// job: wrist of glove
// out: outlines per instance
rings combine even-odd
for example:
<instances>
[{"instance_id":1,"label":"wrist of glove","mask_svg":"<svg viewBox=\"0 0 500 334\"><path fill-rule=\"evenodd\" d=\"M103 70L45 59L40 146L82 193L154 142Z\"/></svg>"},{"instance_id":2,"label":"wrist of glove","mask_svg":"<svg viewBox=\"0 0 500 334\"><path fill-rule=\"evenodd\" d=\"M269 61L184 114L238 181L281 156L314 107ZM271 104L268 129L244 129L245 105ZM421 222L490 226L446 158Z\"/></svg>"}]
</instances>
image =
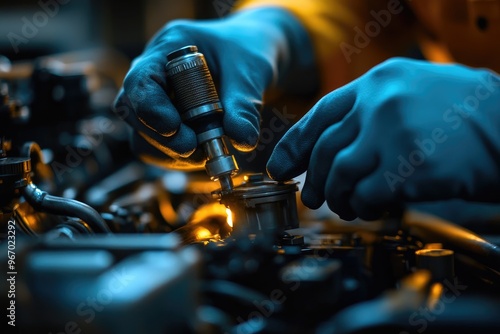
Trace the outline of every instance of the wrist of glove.
<instances>
[{"instance_id":1,"label":"wrist of glove","mask_svg":"<svg viewBox=\"0 0 500 334\"><path fill-rule=\"evenodd\" d=\"M169 168L195 169L204 166L204 155L197 150L198 145L194 131L181 121L179 114L168 96L169 89L166 77L167 54L186 45L197 45L200 52L204 54L217 86L220 99L224 108L223 129L237 150L246 151L253 149L257 143L260 126L260 111L263 93L269 86L277 84L292 68L312 62L312 47L307 47L308 38L300 23L289 13L282 9L274 8L263 8L238 12L220 20L197 21L179 20L168 24L152 38L141 55L134 60L115 102L115 112L133 127L132 150L146 161Z\"/></svg>"},{"instance_id":2,"label":"wrist of glove","mask_svg":"<svg viewBox=\"0 0 500 334\"><path fill-rule=\"evenodd\" d=\"M358 217L369 220L380 218L388 209L401 206L405 203L456 198L479 201L500 201L500 77L491 71L456 65L438 65L427 62L403 59L392 59L377 66L358 79L324 97L284 136L275 149L267 165L270 175L277 180L289 179L307 171L302 197L304 204L313 209L317 208L326 200L328 206L342 218L348 220Z\"/></svg>"}]
</instances>

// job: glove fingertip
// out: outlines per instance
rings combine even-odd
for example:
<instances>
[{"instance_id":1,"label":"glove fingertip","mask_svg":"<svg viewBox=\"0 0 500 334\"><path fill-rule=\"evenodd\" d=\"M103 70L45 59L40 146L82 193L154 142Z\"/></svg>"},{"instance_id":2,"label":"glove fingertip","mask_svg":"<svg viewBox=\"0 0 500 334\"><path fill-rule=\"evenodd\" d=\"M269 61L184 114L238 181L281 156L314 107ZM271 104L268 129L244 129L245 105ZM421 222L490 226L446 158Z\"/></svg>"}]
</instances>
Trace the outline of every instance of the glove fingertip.
<instances>
[{"instance_id":1,"label":"glove fingertip","mask_svg":"<svg viewBox=\"0 0 500 334\"><path fill-rule=\"evenodd\" d=\"M285 181L297 176L301 174L307 170L308 164L308 159L299 160L295 158L295 155L292 149L288 147L288 145L284 143L282 138L282 141L276 146L271 155L269 159L266 167L269 175L272 179L280 181Z\"/></svg>"},{"instance_id":2,"label":"glove fingertip","mask_svg":"<svg viewBox=\"0 0 500 334\"><path fill-rule=\"evenodd\" d=\"M383 211L377 210L365 210L358 213L358 217L363 220L370 221L374 221L383 217L384 213Z\"/></svg>"},{"instance_id":3,"label":"glove fingertip","mask_svg":"<svg viewBox=\"0 0 500 334\"><path fill-rule=\"evenodd\" d=\"M243 152L247 152L252 150L257 147L260 133L260 109L262 106L262 100L251 98L240 93L236 93L227 98L223 99L223 103L226 111L224 115L223 122L224 131L231 140L236 149Z\"/></svg>"},{"instance_id":4,"label":"glove fingertip","mask_svg":"<svg viewBox=\"0 0 500 334\"><path fill-rule=\"evenodd\" d=\"M237 150L244 152L248 152L256 148L258 143L259 135L259 128L247 120L245 119L241 119L235 124L226 124L229 122L225 122L225 131L226 135L230 138L233 145Z\"/></svg>"},{"instance_id":5,"label":"glove fingertip","mask_svg":"<svg viewBox=\"0 0 500 334\"><path fill-rule=\"evenodd\" d=\"M332 201L327 199L327 203L329 208L334 212L343 220L347 221L351 221L355 220L358 216L356 212L354 210L350 205L348 200L347 199L343 199L336 203L332 203Z\"/></svg>"},{"instance_id":6,"label":"glove fingertip","mask_svg":"<svg viewBox=\"0 0 500 334\"><path fill-rule=\"evenodd\" d=\"M231 138L231 142L234 148L241 152L250 152L254 150L257 146L257 142L254 144L246 142L238 142L232 139Z\"/></svg>"},{"instance_id":7,"label":"glove fingertip","mask_svg":"<svg viewBox=\"0 0 500 334\"><path fill-rule=\"evenodd\" d=\"M288 180L299 174L294 174L292 169L291 171L291 166L286 163L276 152L273 152L266 166L267 172L271 179L278 181L284 181Z\"/></svg>"},{"instance_id":8,"label":"glove fingertip","mask_svg":"<svg viewBox=\"0 0 500 334\"><path fill-rule=\"evenodd\" d=\"M267 173L271 179L279 181L285 180L282 176L283 172L282 168L284 167L278 162L278 158L275 158L276 154L273 152L271 156L266 165L266 169Z\"/></svg>"},{"instance_id":9,"label":"glove fingertip","mask_svg":"<svg viewBox=\"0 0 500 334\"><path fill-rule=\"evenodd\" d=\"M349 221L353 221L358 218L356 214L352 213L342 213L338 215L342 220Z\"/></svg>"},{"instance_id":10,"label":"glove fingertip","mask_svg":"<svg viewBox=\"0 0 500 334\"><path fill-rule=\"evenodd\" d=\"M307 184L305 184L303 190L302 188L301 198L304 205L311 209L318 209L324 202L325 201L324 196L317 194L312 188L312 187Z\"/></svg>"},{"instance_id":11,"label":"glove fingertip","mask_svg":"<svg viewBox=\"0 0 500 334\"><path fill-rule=\"evenodd\" d=\"M190 156L196 149L198 145L196 135L192 129L185 125L181 124L178 129L177 133L174 135L175 139L172 144L172 147L179 156L184 158Z\"/></svg>"}]
</instances>

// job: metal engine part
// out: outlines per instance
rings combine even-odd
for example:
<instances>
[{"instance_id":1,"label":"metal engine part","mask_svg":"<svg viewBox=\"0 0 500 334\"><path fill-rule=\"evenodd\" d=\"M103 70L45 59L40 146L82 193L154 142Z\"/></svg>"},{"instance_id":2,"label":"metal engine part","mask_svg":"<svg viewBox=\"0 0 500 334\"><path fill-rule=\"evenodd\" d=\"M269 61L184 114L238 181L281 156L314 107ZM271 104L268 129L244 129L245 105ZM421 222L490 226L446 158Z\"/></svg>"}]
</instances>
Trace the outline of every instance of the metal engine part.
<instances>
[{"instance_id":1,"label":"metal engine part","mask_svg":"<svg viewBox=\"0 0 500 334\"><path fill-rule=\"evenodd\" d=\"M296 181L279 182L268 180L264 180L263 174L252 174L245 175L243 183L235 187L231 193L226 193L221 190L213 192L214 196L219 199L220 203L229 208L232 215L232 219L234 223L233 230L236 233L240 232L251 233L267 232L281 233L285 230L298 228L299 224L296 195L298 188Z\"/></svg>"},{"instance_id":2,"label":"metal engine part","mask_svg":"<svg viewBox=\"0 0 500 334\"><path fill-rule=\"evenodd\" d=\"M343 221L329 211L307 209L296 199L300 189L298 181L276 182L243 167L239 175L233 176L236 164L224 148L218 121L222 112L212 89L200 91L198 97L182 102L185 121L198 128L210 175L219 179L221 188L204 173L165 170L139 162L131 152L122 120L113 116L110 108L98 109L89 103L79 105L80 97L95 96L77 84L84 76L67 77L67 72L43 77L45 70L36 67L34 75L23 84L13 79L0 82L0 259L5 278L0 297L6 313L0 326L16 333L44 334L51 333L154 333L221 334L280 333L303 334L418 333L433 334L500 333L500 210L495 208L496 220L480 220L482 207L475 211L469 230L459 223L407 210L402 216L385 217L377 221ZM198 84L208 80L201 54L190 47L173 57L169 68L181 77L171 79L181 85L186 82L187 74ZM17 97L30 96L43 97L57 85L69 94L59 103L36 99L32 103ZM9 101L28 108L37 116L27 121ZM187 73L181 67L189 64L201 67ZM186 91L178 90L175 94L190 97Z\"/></svg>"}]
</instances>

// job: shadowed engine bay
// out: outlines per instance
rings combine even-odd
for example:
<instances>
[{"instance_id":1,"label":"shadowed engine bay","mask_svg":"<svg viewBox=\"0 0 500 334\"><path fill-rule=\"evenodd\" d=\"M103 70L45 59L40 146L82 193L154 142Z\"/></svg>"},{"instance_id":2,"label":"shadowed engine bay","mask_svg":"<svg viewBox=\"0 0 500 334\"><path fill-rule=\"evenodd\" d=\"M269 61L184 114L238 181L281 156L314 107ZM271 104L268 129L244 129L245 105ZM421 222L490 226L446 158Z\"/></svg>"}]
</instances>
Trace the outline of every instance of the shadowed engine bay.
<instances>
[{"instance_id":1,"label":"shadowed engine bay","mask_svg":"<svg viewBox=\"0 0 500 334\"><path fill-rule=\"evenodd\" d=\"M110 110L117 89L111 79L96 71L91 62L65 63L63 58L45 57L16 68L0 78L0 220L2 231L2 269L5 276L2 298L6 312L2 326L11 321L20 333L367 333L379 330L388 333L500 333L500 214L494 219L473 219L463 225L414 209L407 209L377 221L343 221L325 210L310 211L299 203L300 179L279 183L271 180L261 171L241 170L233 179L234 189L230 195L221 193L218 183L210 180L205 172L184 172L160 169L140 162L129 150L127 125Z\"/></svg>"}]
</instances>

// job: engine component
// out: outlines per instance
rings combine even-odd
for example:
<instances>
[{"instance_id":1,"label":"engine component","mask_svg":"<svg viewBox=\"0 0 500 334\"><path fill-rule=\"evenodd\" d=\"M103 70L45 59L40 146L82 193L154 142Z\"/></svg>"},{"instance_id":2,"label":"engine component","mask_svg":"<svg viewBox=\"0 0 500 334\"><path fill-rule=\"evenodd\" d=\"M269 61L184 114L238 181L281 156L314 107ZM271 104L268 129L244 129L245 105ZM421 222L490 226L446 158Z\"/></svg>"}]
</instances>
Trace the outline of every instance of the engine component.
<instances>
[{"instance_id":1,"label":"engine component","mask_svg":"<svg viewBox=\"0 0 500 334\"><path fill-rule=\"evenodd\" d=\"M473 257L479 262L487 266L496 271L500 271L500 248L497 244L492 243L469 230L441 219L423 214L412 214L404 217L402 226L411 234L422 239L423 241L438 242L442 243L447 249L453 249L465 255Z\"/></svg>"},{"instance_id":2,"label":"engine component","mask_svg":"<svg viewBox=\"0 0 500 334\"><path fill-rule=\"evenodd\" d=\"M85 333L155 333L176 332L191 333L196 330L197 323L196 316L197 298L195 297L200 256L194 248L180 248L178 240L174 234L167 235L118 235L112 238L106 236L78 237L72 240L52 239L45 236L35 245L28 240L20 240L18 245L19 253L19 291L30 291L26 298L18 298L17 311L19 315L16 323L21 332L38 333L80 332ZM27 247L31 248L30 252L20 252Z\"/></svg>"},{"instance_id":3,"label":"engine component","mask_svg":"<svg viewBox=\"0 0 500 334\"><path fill-rule=\"evenodd\" d=\"M235 175L237 162L226 152L220 127L222 110L203 56L193 47L187 47L169 56L167 67L177 103L184 120L201 135L200 151L207 153L207 172L222 183L210 181L205 172L191 173L167 171L143 164L130 155L126 129L119 119L109 118L107 106L81 103L78 83L86 81L81 75L66 77L67 72L54 72L54 65L20 81L8 81L0 86L0 244L5 245L0 257L8 277L0 298L7 307L7 319L19 332L40 333L225 333L419 333L434 334L441 333L500 332L499 224L471 225L470 231L453 223L407 211L372 222L358 220L346 222L326 211L309 211L296 200L297 181L274 182L260 174ZM36 123L43 111L26 123L11 102L28 105L26 97L43 95L50 86L52 98L63 98L47 104L31 104L28 111L45 110L63 115ZM263 151L257 150L258 159L264 158ZM101 233L109 229L114 235Z\"/></svg>"},{"instance_id":4,"label":"engine component","mask_svg":"<svg viewBox=\"0 0 500 334\"><path fill-rule=\"evenodd\" d=\"M21 188L27 186L31 169L30 158L10 157L6 157L4 158L0 158L0 213L2 208L11 202L14 197L16 192Z\"/></svg>"},{"instance_id":5,"label":"engine component","mask_svg":"<svg viewBox=\"0 0 500 334\"><path fill-rule=\"evenodd\" d=\"M452 250L446 249L422 249L415 252L416 256L416 264L418 268L422 269L426 269L431 272L432 280L438 282L442 282L445 280L451 281L455 277L454 264L454 254Z\"/></svg>"},{"instance_id":6,"label":"engine component","mask_svg":"<svg viewBox=\"0 0 500 334\"><path fill-rule=\"evenodd\" d=\"M207 158L205 166L207 173L212 180L220 182L223 191L230 192L234 186L231 177L239 170L234 156L230 155L222 138L224 134L221 121L222 119L223 109L205 59L203 54L199 53L196 46L187 46L170 53L167 57L167 76L175 94L174 102L180 113L182 118L197 134L198 144L202 146Z\"/></svg>"},{"instance_id":7,"label":"engine component","mask_svg":"<svg viewBox=\"0 0 500 334\"><path fill-rule=\"evenodd\" d=\"M213 195L223 204L231 210L232 215L232 219L235 223L232 230L236 233L242 231L249 233L255 233L265 231L272 231L279 233L287 229L291 229L299 227L296 199L296 193L298 190L297 182L293 181L289 181L282 183L269 180L265 181L262 174L252 174L244 177L244 182L240 185L235 187L231 193L226 193L222 190L213 192Z\"/></svg>"}]
</instances>

